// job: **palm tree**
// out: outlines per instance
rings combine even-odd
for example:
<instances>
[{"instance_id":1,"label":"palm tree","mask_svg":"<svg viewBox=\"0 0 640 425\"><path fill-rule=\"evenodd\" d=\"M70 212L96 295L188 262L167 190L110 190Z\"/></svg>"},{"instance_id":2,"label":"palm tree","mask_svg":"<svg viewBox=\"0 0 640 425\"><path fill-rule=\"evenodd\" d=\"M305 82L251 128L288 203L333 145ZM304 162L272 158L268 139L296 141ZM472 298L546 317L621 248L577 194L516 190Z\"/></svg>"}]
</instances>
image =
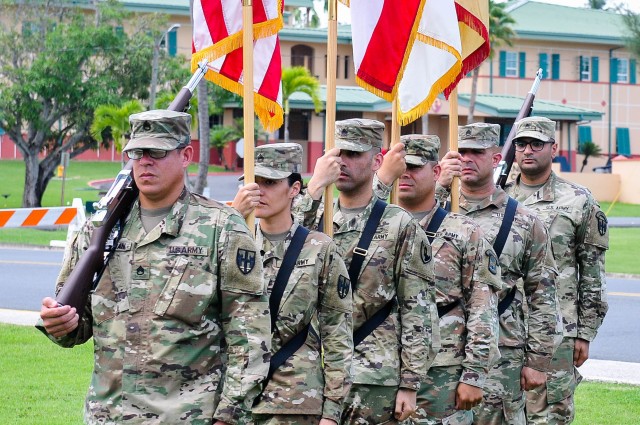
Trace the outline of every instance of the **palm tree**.
<instances>
[{"instance_id":1,"label":"palm tree","mask_svg":"<svg viewBox=\"0 0 640 425\"><path fill-rule=\"evenodd\" d=\"M216 148L219 157L222 165L224 166L225 170L229 169L227 162L224 157L224 149L228 143L234 140L238 139L233 128L224 126L215 126L211 128L210 137L210 145Z\"/></svg>"},{"instance_id":2,"label":"palm tree","mask_svg":"<svg viewBox=\"0 0 640 425\"><path fill-rule=\"evenodd\" d=\"M93 122L90 128L90 133L98 142L102 142L105 135L114 142L117 151L120 153L125 146L128 138L130 129L129 118L130 115L144 110L142 103L137 100L132 100L125 103L121 106L111 105L102 105L95 109Z\"/></svg>"},{"instance_id":3,"label":"palm tree","mask_svg":"<svg viewBox=\"0 0 640 425\"><path fill-rule=\"evenodd\" d=\"M489 0L490 13L489 24L489 35L491 50L489 56L492 60L494 56L494 49L505 44L512 47L512 39L517 35L511 26L516 22L510 14L505 11L506 3L497 3L493 0ZM469 103L469 109L467 119L467 123L473 122L477 92L477 84L479 76L479 66L473 70L472 77L472 85Z\"/></svg>"},{"instance_id":4,"label":"palm tree","mask_svg":"<svg viewBox=\"0 0 640 425\"><path fill-rule=\"evenodd\" d=\"M303 67L291 67L283 69L282 76L284 115L284 138L285 142L289 142L289 133L288 129L289 117L289 99L292 94L298 92L306 93L312 100L316 112L320 111L322 107L319 90L320 86L318 79L312 76L307 68Z\"/></svg>"},{"instance_id":5,"label":"palm tree","mask_svg":"<svg viewBox=\"0 0 640 425\"><path fill-rule=\"evenodd\" d=\"M597 145L591 141L586 141L581 143L579 147L579 153L583 154L584 156L580 172L582 172L587 164L589 156L598 157L601 153L601 148Z\"/></svg>"}]
</instances>

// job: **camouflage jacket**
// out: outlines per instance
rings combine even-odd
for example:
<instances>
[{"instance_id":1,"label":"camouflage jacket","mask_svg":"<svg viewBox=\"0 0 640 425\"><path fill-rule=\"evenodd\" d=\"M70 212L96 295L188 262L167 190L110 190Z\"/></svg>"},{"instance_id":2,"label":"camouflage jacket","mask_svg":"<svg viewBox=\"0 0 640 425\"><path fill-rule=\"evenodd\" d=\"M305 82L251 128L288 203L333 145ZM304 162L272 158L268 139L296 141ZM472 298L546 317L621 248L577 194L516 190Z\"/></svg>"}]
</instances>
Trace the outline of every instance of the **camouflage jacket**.
<instances>
[{"instance_id":1,"label":"camouflage jacket","mask_svg":"<svg viewBox=\"0 0 640 425\"><path fill-rule=\"evenodd\" d=\"M514 220L502 253L499 259L503 284L503 288L499 295L500 300L504 299L512 288L516 285L518 290L515 298L508 308L500 317L500 331L499 346L512 347L521 347L525 349L525 365L540 371L547 371L553 353L560 340L560 329L557 324L560 316L556 291L556 270L549 237L546 228L533 212L518 204ZM481 226L488 240L493 243L501 226L508 198L504 190L497 188L495 192L476 206L470 204L461 192L460 199L460 212L470 217ZM441 187L440 194L444 193Z\"/></svg>"},{"instance_id":2,"label":"camouflage jacket","mask_svg":"<svg viewBox=\"0 0 640 425\"><path fill-rule=\"evenodd\" d=\"M269 308L258 250L241 216L235 210L184 190L167 217L146 235L142 225L138 201L133 207L114 255L91 297L84 316L76 332L54 341L66 347L85 342L93 336L95 349L95 366L85 406L85 422L90 423L212 423L219 420L233 424L237 422L243 409L248 409L267 373L270 356ZM58 280L58 291L88 245L92 227L88 226L73 240Z\"/></svg>"},{"instance_id":3,"label":"camouflage jacket","mask_svg":"<svg viewBox=\"0 0 640 425\"><path fill-rule=\"evenodd\" d=\"M272 351L275 352L296 335L310 322L319 333L314 335L310 332L304 345L276 371L261 395L260 402L252 411L261 414L297 414L320 415L340 423L343 401L350 389L353 348L352 297L348 273L335 244L328 236L319 232L310 232L299 255L282 297L272 341ZM284 241L274 245L257 230L256 241L262 246L264 271L270 295L283 259L298 225L294 223ZM316 336L320 335L321 345Z\"/></svg>"},{"instance_id":4,"label":"camouflage jacket","mask_svg":"<svg viewBox=\"0 0 640 425\"><path fill-rule=\"evenodd\" d=\"M421 377L425 375L440 346L435 297L433 263L431 259L431 250L424 232L405 210L393 205L387 205L365 258L353 296L354 300L354 330L358 329L364 322L395 297L397 302L388 318L354 349L354 383L384 386L399 386L403 388L418 389ZM376 199L374 195L364 211L347 221L337 205L333 219L334 225L334 240L338 246L348 270L356 247ZM297 205L299 212L305 216L307 227L316 228L321 214L322 205L307 194Z\"/></svg>"},{"instance_id":5,"label":"camouflage jacket","mask_svg":"<svg viewBox=\"0 0 640 425\"><path fill-rule=\"evenodd\" d=\"M440 319L440 336L442 346L432 366L446 366L462 364L464 369L459 381L473 386L482 387L489 370L499 357L498 346L499 327L497 309L498 299L497 294L502 286L500 268L495 253L478 225L468 217L450 212L440 226L432 242L436 282L436 300L439 308L458 302L457 307ZM432 212L419 223L426 230L434 215L436 207Z\"/></svg>"},{"instance_id":6,"label":"camouflage jacket","mask_svg":"<svg viewBox=\"0 0 640 425\"><path fill-rule=\"evenodd\" d=\"M564 336L581 338L590 341L594 339L607 311L605 269L605 252L608 248L608 237L607 218L587 188L560 178L553 173L546 183L536 192L525 199L525 195L520 193L519 179L505 188L508 193L536 213L548 228L558 273L558 297L562 314Z\"/></svg>"},{"instance_id":7,"label":"camouflage jacket","mask_svg":"<svg viewBox=\"0 0 640 425\"><path fill-rule=\"evenodd\" d=\"M464 368L459 382L482 388L489 370L499 357L498 346L499 331L497 309L497 293L502 287L500 268L493 250L479 226L467 216L449 212L434 236L432 244L436 282L436 301L439 309L457 302L457 306L439 320L441 347L432 366L448 366L462 364ZM392 189L380 181L376 174L373 184L374 193L381 199L386 199ZM439 201L431 212L421 220L420 224L426 231L439 205Z\"/></svg>"}]
</instances>

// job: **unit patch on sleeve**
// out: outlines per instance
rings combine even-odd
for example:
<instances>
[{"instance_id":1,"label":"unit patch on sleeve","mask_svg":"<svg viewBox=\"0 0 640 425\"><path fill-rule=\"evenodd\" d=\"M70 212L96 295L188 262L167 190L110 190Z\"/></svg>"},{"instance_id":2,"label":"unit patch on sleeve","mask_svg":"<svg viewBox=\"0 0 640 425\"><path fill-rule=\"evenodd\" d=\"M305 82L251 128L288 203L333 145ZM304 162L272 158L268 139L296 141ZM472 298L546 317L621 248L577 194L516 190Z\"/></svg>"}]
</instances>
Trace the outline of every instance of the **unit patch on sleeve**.
<instances>
[{"instance_id":1,"label":"unit patch on sleeve","mask_svg":"<svg viewBox=\"0 0 640 425\"><path fill-rule=\"evenodd\" d=\"M257 252L238 248L236 256L236 263L240 271L245 275L250 273L254 269L256 257L256 253Z\"/></svg>"}]
</instances>

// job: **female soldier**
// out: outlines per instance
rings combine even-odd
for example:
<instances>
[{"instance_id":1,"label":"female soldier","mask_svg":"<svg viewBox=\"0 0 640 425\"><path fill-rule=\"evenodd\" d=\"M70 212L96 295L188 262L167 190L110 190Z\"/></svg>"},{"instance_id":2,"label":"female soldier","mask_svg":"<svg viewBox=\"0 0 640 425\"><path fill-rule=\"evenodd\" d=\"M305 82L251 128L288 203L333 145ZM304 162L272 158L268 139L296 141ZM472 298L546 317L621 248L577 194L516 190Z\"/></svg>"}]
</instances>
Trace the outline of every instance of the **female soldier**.
<instances>
[{"instance_id":1,"label":"female soldier","mask_svg":"<svg viewBox=\"0 0 640 425\"><path fill-rule=\"evenodd\" d=\"M272 330L272 357L269 377L260 396L255 400L251 418L247 421L256 425L333 425L339 423L343 400L349 392L351 381L350 372L353 347L352 328L352 300L351 287L346 268L333 241L325 234L308 230L294 221L291 211L292 202L302 189L301 175L302 147L294 143L281 143L258 146L255 151L255 170L256 182L241 187L232 205L246 217L253 209L258 220L256 239L261 251L270 299Z\"/></svg>"}]
</instances>

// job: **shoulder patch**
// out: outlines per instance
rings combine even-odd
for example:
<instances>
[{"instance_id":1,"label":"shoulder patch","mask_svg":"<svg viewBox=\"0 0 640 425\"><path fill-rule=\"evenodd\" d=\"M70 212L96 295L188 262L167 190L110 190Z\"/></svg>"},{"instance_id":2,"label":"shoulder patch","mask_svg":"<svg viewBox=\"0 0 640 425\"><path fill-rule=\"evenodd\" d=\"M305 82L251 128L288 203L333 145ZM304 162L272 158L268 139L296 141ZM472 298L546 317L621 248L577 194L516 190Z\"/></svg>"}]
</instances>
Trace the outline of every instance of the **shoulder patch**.
<instances>
[{"instance_id":1,"label":"shoulder patch","mask_svg":"<svg viewBox=\"0 0 640 425\"><path fill-rule=\"evenodd\" d=\"M344 276L345 275L340 275L338 279L337 286L337 290L338 296L342 299L346 298L349 293L351 285L350 279Z\"/></svg>"},{"instance_id":2,"label":"shoulder patch","mask_svg":"<svg viewBox=\"0 0 640 425\"><path fill-rule=\"evenodd\" d=\"M428 264L431 261L432 257L432 250L431 245L430 245L424 242L426 241L421 241L421 247L420 251L421 255L421 258L424 264Z\"/></svg>"},{"instance_id":3,"label":"shoulder patch","mask_svg":"<svg viewBox=\"0 0 640 425\"><path fill-rule=\"evenodd\" d=\"M246 275L250 273L253 269L255 265L256 257L256 252L254 251L238 248L236 255L236 264L241 272Z\"/></svg>"},{"instance_id":4,"label":"shoulder patch","mask_svg":"<svg viewBox=\"0 0 640 425\"><path fill-rule=\"evenodd\" d=\"M492 250L488 249L485 253L487 255L488 259L488 268L489 272L495 275L497 274L498 266L498 260L495 254Z\"/></svg>"},{"instance_id":5,"label":"shoulder patch","mask_svg":"<svg viewBox=\"0 0 640 425\"><path fill-rule=\"evenodd\" d=\"M603 237L605 235L607 231L608 221L605 214L601 211L598 211L596 214L597 225L599 234Z\"/></svg>"}]
</instances>

